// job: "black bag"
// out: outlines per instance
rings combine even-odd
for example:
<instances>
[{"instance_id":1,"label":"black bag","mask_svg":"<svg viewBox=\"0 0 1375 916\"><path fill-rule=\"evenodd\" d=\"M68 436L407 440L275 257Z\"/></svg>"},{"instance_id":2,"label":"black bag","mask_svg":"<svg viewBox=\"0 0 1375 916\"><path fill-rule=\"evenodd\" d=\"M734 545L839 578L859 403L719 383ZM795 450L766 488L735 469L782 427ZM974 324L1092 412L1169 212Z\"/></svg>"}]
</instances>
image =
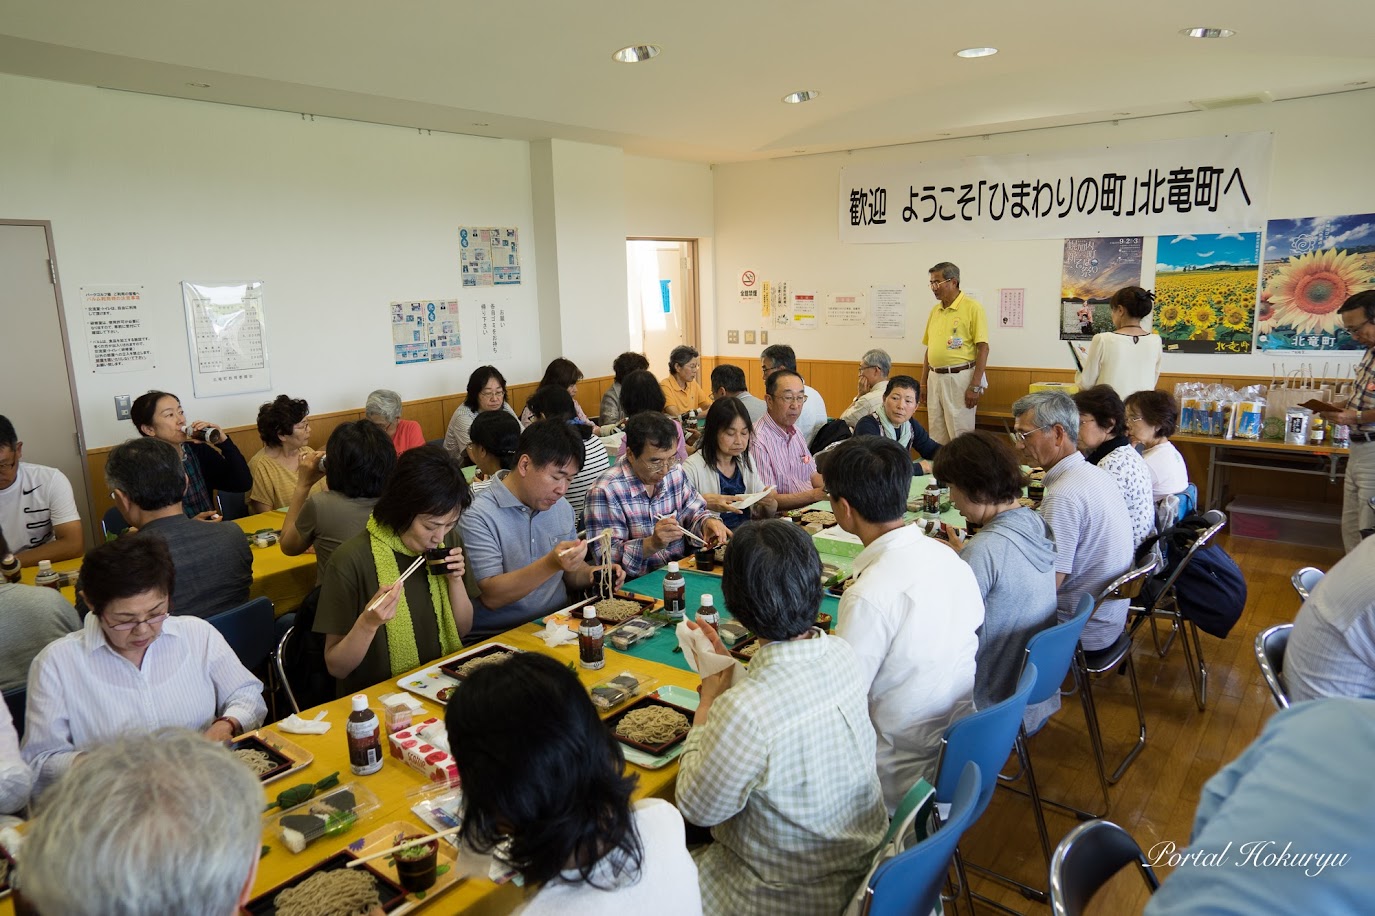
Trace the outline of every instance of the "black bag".
<instances>
[{"instance_id":1,"label":"black bag","mask_svg":"<svg viewBox=\"0 0 1375 916\"><path fill-rule=\"evenodd\" d=\"M337 684L327 670L324 655L324 635L313 632L313 623L321 590L318 585L306 597L296 612L293 637L288 643L282 662L297 703L302 710L336 699Z\"/></svg>"},{"instance_id":2,"label":"black bag","mask_svg":"<svg viewBox=\"0 0 1375 916\"><path fill-rule=\"evenodd\" d=\"M1225 638L1241 616L1247 599L1247 585L1239 566L1220 545L1210 542L1196 551L1189 563L1174 582L1175 600L1183 616L1204 631L1219 638ZM1142 606L1152 607L1160 598L1165 585L1209 522L1203 515L1192 514L1156 537L1147 539L1137 550L1138 562L1158 540L1166 558L1165 568L1152 576L1142 588Z\"/></svg>"},{"instance_id":3,"label":"black bag","mask_svg":"<svg viewBox=\"0 0 1375 916\"><path fill-rule=\"evenodd\" d=\"M846 422L840 419L828 419L826 423L818 429L812 440L809 447L811 454L815 455L832 445L852 437L852 431Z\"/></svg>"}]
</instances>

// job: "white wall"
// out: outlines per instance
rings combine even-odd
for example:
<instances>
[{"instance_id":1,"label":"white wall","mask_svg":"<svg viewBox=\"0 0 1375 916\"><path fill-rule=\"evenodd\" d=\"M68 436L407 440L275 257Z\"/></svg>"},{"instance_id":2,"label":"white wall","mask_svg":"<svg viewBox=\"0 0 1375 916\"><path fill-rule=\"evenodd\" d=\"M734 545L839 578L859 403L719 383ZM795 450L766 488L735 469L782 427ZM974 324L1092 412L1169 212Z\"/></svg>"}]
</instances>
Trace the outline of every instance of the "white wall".
<instances>
[{"instance_id":1,"label":"white wall","mask_svg":"<svg viewBox=\"0 0 1375 916\"><path fill-rule=\"evenodd\" d=\"M527 335L536 321L537 248L533 230L528 144L417 131L114 92L0 75L0 218L51 220L88 448L112 444L133 434L130 423L115 420L112 396L159 387L180 394L190 416L229 425L251 424L269 392L195 401L178 282L263 279L273 390L308 399L316 412L360 406L371 388L392 387L409 399L460 391L478 360L399 366L392 364L387 303L408 298L457 297L461 304L465 347L476 343L474 291L461 289L456 229L461 225L517 226L521 232L523 284L486 293L506 304L514 333ZM156 323L157 371L96 376L87 362L78 288L103 283L140 283ZM536 346L521 346L519 337L502 369L511 380L538 379L545 361ZM0 356L24 341L0 338ZM611 275L623 296L624 267Z\"/></svg>"},{"instance_id":2,"label":"white wall","mask_svg":"<svg viewBox=\"0 0 1375 916\"><path fill-rule=\"evenodd\" d=\"M841 245L837 232L836 191L841 165L869 162L918 162L1023 152L1030 153L1257 130L1274 132L1270 218L1375 212L1375 180L1371 171L1371 150L1375 148L1375 90L1307 100L1098 125L748 163L715 166L715 218L717 326L715 351L723 355L758 355L759 348L726 344L726 330L760 327L757 312L743 313L738 304L738 278L743 269L755 270L762 280L786 280L793 290L815 290L823 303L828 293L868 290L871 285L907 284L909 292L908 336L903 340L873 341L864 327L826 328L770 332L770 342L792 344L803 358L855 360L870 346L883 346L899 361L917 361L924 351L919 341L932 300L927 285L927 268L946 259L962 267L964 289L984 302L990 317L990 360L993 365L1072 368L1069 352L1057 334L1062 240ZM1233 374L1268 374L1275 359L1272 354L1231 355L1166 354L1164 371ZM995 328L998 289L1026 288L1026 326L1022 329ZM1334 364L1357 358L1353 355L1318 357ZM1150 271L1155 240L1148 238L1146 255Z\"/></svg>"}]
</instances>

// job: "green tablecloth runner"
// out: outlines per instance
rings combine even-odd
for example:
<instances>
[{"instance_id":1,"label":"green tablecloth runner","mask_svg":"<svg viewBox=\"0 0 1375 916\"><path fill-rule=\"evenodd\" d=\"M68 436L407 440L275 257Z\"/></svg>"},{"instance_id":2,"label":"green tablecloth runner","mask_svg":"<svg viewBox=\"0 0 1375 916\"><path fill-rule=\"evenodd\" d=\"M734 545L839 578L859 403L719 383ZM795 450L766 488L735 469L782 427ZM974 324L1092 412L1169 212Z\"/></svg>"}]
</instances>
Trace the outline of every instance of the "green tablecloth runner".
<instances>
[{"instance_id":1,"label":"green tablecloth runner","mask_svg":"<svg viewBox=\"0 0 1375 916\"><path fill-rule=\"evenodd\" d=\"M931 479L931 475L913 476L909 489L909 500L920 499L923 495L926 487ZM966 528L966 521L960 512L952 507L940 514L940 520L956 528ZM829 501L822 500L804 507L808 510L814 510L832 511ZM923 517L921 512L905 511L903 517L905 521L910 522Z\"/></svg>"},{"instance_id":2,"label":"green tablecloth runner","mask_svg":"<svg viewBox=\"0 0 1375 916\"><path fill-rule=\"evenodd\" d=\"M681 653L672 651L679 646L674 629L666 626L660 629L654 636L631 647L625 654L687 670L691 670ZM686 606L688 619L694 619L702 594L711 594L722 619L731 619L731 615L721 590L721 577L684 569L682 573L686 581ZM662 584L667 570L661 569L626 582L623 589L637 594L662 600ZM838 617L839 599L826 595L822 600L820 611L831 615L834 622ZM607 644L608 655L617 652ZM614 663L609 659L606 667L610 670Z\"/></svg>"}]
</instances>

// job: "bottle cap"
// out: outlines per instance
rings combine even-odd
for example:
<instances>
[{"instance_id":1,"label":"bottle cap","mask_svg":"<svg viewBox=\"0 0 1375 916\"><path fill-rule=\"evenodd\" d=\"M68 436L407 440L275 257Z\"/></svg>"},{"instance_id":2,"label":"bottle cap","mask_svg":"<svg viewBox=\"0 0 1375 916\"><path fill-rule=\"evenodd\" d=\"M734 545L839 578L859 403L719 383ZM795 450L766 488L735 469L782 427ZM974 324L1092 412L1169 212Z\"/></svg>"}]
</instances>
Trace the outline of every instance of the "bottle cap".
<instances>
[{"instance_id":1,"label":"bottle cap","mask_svg":"<svg viewBox=\"0 0 1375 916\"><path fill-rule=\"evenodd\" d=\"M351 703L353 711L365 711L368 707L368 696L361 694L352 696Z\"/></svg>"},{"instance_id":2,"label":"bottle cap","mask_svg":"<svg viewBox=\"0 0 1375 916\"><path fill-rule=\"evenodd\" d=\"M52 567L50 560L40 560L38 566L39 571L42 572L50 571Z\"/></svg>"},{"instance_id":3,"label":"bottle cap","mask_svg":"<svg viewBox=\"0 0 1375 916\"><path fill-rule=\"evenodd\" d=\"M672 573L676 573L680 571L679 565L677 561L670 561L667 565L668 572Z\"/></svg>"},{"instance_id":4,"label":"bottle cap","mask_svg":"<svg viewBox=\"0 0 1375 916\"><path fill-rule=\"evenodd\" d=\"M595 608L591 606L586 606L583 611L583 618L586 620L591 620L596 619L597 616Z\"/></svg>"},{"instance_id":5,"label":"bottle cap","mask_svg":"<svg viewBox=\"0 0 1375 916\"><path fill-rule=\"evenodd\" d=\"M700 601L701 606L706 607L712 607L714 604L714 597L710 594L702 594Z\"/></svg>"}]
</instances>

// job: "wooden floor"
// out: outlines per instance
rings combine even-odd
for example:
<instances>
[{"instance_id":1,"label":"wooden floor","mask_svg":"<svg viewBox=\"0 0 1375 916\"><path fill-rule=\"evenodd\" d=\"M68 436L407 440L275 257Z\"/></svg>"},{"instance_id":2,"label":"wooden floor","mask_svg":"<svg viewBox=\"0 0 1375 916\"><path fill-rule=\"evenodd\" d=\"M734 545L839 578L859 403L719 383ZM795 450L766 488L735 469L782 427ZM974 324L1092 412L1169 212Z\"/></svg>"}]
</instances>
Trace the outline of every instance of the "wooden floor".
<instances>
[{"instance_id":1,"label":"wooden floor","mask_svg":"<svg viewBox=\"0 0 1375 916\"><path fill-rule=\"evenodd\" d=\"M1146 747L1118 784L1110 787L1111 807L1107 817L1130 832L1147 852L1157 843L1172 841L1182 849L1187 843L1202 785L1255 738L1275 708L1254 659L1253 643L1257 633L1273 624L1292 621L1300 605L1289 579L1295 569L1308 565L1327 570L1343 555L1337 551L1225 536L1220 541L1241 567L1249 584L1246 611L1225 641L1202 634L1209 684L1206 710L1197 709L1180 647L1176 641L1165 658L1158 658L1148 631L1138 631L1134 653L1149 733ZM1102 802L1079 698L1066 697L1062 708L1029 745L1042 795L1098 811ZM999 789L985 814L960 843L966 861L989 865L1024 882L1045 888L1046 873L1027 799ZM1110 675L1094 681L1109 770L1122 758L1138 730L1127 678ZM1139 914L1149 896L1135 869L1122 872L1093 902L1096 914ZM972 876L972 889L1022 913L1049 913L1050 908L990 880ZM1052 846L1078 822L1073 817L1047 809ZM976 901L976 907L985 913L997 910ZM1157 871L1167 881L1167 867Z\"/></svg>"}]
</instances>

